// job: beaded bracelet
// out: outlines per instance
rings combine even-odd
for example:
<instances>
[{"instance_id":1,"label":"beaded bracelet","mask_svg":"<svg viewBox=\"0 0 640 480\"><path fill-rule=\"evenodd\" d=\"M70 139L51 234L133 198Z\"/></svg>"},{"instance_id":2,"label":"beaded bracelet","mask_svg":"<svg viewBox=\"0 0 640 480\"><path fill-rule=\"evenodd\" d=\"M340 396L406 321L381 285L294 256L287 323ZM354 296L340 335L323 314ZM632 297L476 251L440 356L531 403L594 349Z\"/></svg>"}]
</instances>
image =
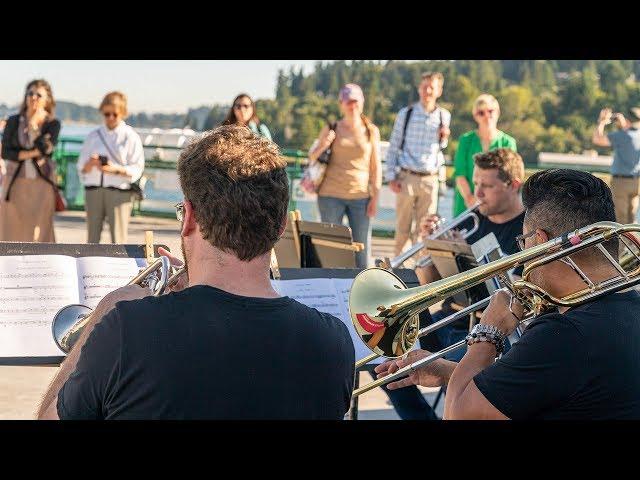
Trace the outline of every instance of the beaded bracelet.
<instances>
[{"instance_id":1,"label":"beaded bracelet","mask_svg":"<svg viewBox=\"0 0 640 480\"><path fill-rule=\"evenodd\" d=\"M502 353L504 351L505 341L505 336L495 327L482 324L478 324L473 327L470 333L466 336L465 340L468 346L478 342L489 342L494 345L498 354Z\"/></svg>"}]
</instances>

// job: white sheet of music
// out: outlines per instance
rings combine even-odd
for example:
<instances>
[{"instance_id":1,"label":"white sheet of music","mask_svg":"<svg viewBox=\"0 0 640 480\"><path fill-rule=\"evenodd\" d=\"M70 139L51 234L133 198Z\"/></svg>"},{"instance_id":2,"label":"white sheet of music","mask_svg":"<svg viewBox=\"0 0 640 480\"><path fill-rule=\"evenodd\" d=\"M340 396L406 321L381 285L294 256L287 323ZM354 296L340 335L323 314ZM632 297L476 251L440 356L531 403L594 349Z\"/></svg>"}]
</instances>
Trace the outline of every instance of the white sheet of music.
<instances>
[{"instance_id":1,"label":"white sheet of music","mask_svg":"<svg viewBox=\"0 0 640 480\"><path fill-rule=\"evenodd\" d=\"M146 267L146 263L143 259L127 258L105 257L80 257L76 259L77 261L77 272L79 295L79 299L78 303L85 305L93 309L105 295L116 289L128 284L130 280L138 274L141 269Z\"/></svg>"},{"instance_id":2,"label":"white sheet of music","mask_svg":"<svg viewBox=\"0 0 640 480\"><path fill-rule=\"evenodd\" d=\"M24 357L59 356L64 355L54 342L51 327L54 316L61 308L71 304L84 304L93 309L104 295L128 283L145 265L144 259L104 257L75 257L63 255L28 255L24 256L0 256L0 357Z\"/></svg>"},{"instance_id":3,"label":"white sheet of music","mask_svg":"<svg viewBox=\"0 0 640 480\"><path fill-rule=\"evenodd\" d=\"M58 356L62 354L53 340L51 325L54 316L60 308L70 304L78 303L79 294L75 258L61 255L30 255L26 256L0 256L0 357Z\"/></svg>"},{"instance_id":4,"label":"white sheet of music","mask_svg":"<svg viewBox=\"0 0 640 480\"><path fill-rule=\"evenodd\" d=\"M319 311L331 314L341 320L349 330L354 346L356 361L372 353L357 334L350 317L348 298L353 279L317 278L314 279L305 279L272 281L272 284L276 283L276 289L281 295L290 297L310 307L315 308ZM379 358L369 363L379 363L384 360Z\"/></svg>"}]
</instances>

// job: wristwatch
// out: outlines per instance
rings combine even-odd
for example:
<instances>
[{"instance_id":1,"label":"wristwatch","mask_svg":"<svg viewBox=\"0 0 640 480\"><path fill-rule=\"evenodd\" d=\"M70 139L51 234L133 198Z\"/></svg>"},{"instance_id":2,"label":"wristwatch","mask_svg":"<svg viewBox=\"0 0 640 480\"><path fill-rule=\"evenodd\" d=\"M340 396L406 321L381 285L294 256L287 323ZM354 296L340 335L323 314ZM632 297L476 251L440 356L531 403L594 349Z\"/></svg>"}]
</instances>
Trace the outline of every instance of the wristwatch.
<instances>
[{"instance_id":1,"label":"wristwatch","mask_svg":"<svg viewBox=\"0 0 640 480\"><path fill-rule=\"evenodd\" d=\"M465 339L468 346L478 342L489 342L495 345L497 353L500 354L504 350L505 340L506 339L505 335L500 332L497 327L480 323L475 325Z\"/></svg>"}]
</instances>

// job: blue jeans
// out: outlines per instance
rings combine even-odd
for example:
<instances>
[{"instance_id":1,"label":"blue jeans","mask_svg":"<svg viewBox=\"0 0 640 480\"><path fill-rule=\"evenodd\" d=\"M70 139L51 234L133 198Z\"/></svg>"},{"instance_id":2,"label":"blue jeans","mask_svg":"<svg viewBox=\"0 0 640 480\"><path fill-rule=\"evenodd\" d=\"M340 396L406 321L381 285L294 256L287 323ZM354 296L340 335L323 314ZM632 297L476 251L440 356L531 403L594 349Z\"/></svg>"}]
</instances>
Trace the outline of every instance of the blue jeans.
<instances>
[{"instance_id":1,"label":"blue jeans","mask_svg":"<svg viewBox=\"0 0 640 480\"><path fill-rule=\"evenodd\" d=\"M370 220L366 213L369 200L369 198L354 200L348 200L325 196L318 196L318 205L321 217L321 221L331 223L342 225L344 215L346 214L348 219L349 225L352 231L353 241L363 243L365 247L362 251L356 253L356 268L367 268L370 250L371 234Z\"/></svg>"}]
</instances>

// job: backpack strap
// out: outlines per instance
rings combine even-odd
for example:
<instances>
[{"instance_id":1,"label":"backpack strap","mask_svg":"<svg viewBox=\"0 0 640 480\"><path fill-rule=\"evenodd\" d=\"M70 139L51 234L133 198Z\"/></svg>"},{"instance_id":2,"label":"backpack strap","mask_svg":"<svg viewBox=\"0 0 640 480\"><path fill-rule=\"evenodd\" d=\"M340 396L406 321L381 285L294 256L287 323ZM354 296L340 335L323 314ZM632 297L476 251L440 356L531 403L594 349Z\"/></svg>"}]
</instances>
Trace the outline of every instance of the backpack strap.
<instances>
[{"instance_id":1,"label":"backpack strap","mask_svg":"<svg viewBox=\"0 0 640 480\"><path fill-rule=\"evenodd\" d=\"M406 132L409 121L413 111L413 106L410 106L407 111L404 122L403 129L401 144L400 145L399 150L402 151L405 143Z\"/></svg>"}]
</instances>

